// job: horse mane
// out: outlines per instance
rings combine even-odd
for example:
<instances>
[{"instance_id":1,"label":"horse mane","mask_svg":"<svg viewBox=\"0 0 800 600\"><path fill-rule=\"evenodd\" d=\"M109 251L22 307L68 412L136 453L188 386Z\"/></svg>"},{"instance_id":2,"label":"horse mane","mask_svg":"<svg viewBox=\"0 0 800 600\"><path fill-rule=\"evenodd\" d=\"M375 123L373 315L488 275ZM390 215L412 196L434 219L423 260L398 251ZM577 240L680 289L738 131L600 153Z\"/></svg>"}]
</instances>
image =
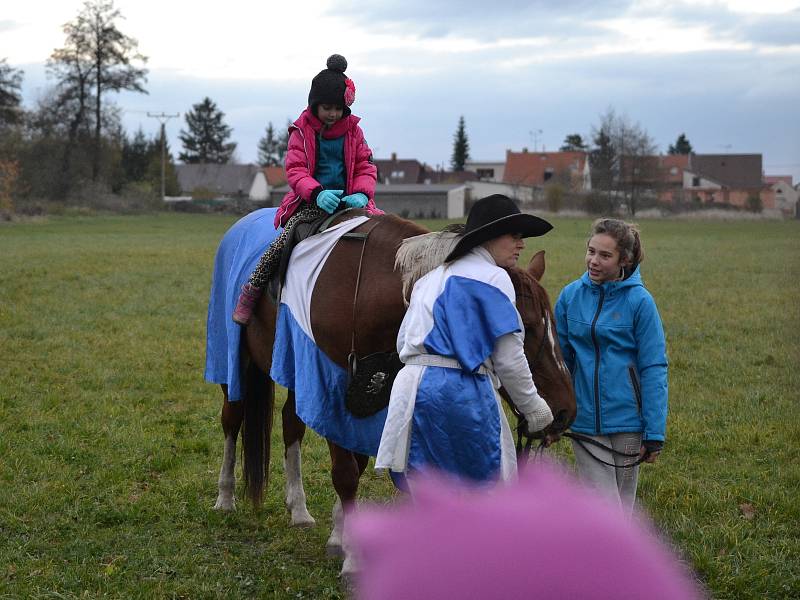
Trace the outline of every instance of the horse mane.
<instances>
[{"instance_id":1,"label":"horse mane","mask_svg":"<svg viewBox=\"0 0 800 600\"><path fill-rule=\"evenodd\" d=\"M403 286L402 290L404 302L407 306L411 291L416 282L426 274L441 265L449 254L463 233L464 225L460 224L448 225L441 231L423 234L404 239L396 253L395 262L395 269L401 273Z\"/></svg>"}]
</instances>

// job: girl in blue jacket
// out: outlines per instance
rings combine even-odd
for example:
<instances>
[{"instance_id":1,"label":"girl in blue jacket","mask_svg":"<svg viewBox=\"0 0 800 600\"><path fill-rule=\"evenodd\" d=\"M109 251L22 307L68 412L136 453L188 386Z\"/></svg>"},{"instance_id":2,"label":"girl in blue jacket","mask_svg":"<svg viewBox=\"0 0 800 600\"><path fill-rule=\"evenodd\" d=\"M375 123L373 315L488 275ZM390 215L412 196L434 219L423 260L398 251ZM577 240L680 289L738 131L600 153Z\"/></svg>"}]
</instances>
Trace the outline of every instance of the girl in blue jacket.
<instances>
[{"instance_id":1,"label":"girl in blue jacket","mask_svg":"<svg viewBox=\"0 0 800 600\"><path fill-rule=\"evenodd\" d=\"M593 223L585 257L586 271L581 278L567 285L560 294L555 309L559 339L565 360L572 374L577 403L577 415L571 429L619 452L635 456L623 457L589 444L573 441L573 448L580 478L607 493L629 512L634 506L639 467L618 468L636 461L636 454L652 464L662 449L665 436L668 397L666 344L661 319L651 294L645 288L638 269L644 254L637 226L620 220L601 218ZM598 459L617 466L606 465Z\"/></svg>"}]
</instances>

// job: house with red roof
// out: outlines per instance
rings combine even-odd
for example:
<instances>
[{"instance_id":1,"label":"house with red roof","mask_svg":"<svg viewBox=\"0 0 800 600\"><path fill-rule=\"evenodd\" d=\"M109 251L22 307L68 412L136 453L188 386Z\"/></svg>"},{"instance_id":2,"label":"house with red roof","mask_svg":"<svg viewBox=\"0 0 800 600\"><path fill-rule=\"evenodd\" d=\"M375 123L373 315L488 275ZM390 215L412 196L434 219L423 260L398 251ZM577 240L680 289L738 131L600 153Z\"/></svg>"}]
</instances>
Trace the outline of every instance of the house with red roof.
<instances>
[{"instance_id":1,"label":"house with red roof","mask_svg":"<svg viewBox=\"0 0 800 600\"><path fill-rule=\"evenodd\" d=\"M578 151L556 152L529 152L526 147L520 152L514 152L507 149L505 169L503 175L503 182L515 186L523 186L540 187L553 183L560 183L569 189L576 192L586 192L591 191L591 177L588 153Z\"/></svg>"},{"instance_id":2,"label":"house with red roof","mask_svg":"<svg viewBox=\"0 0 800 600\"><path fill-rule=\"evenodd\" d=\"M766 209L776 209L775 193L764 180L761 154L690 154L688 167L683 170L683 190L694 201L703 204L723 204L741 208L748 208L755 198L759 200L762 207Z\"/></svg>"}]
</instances>

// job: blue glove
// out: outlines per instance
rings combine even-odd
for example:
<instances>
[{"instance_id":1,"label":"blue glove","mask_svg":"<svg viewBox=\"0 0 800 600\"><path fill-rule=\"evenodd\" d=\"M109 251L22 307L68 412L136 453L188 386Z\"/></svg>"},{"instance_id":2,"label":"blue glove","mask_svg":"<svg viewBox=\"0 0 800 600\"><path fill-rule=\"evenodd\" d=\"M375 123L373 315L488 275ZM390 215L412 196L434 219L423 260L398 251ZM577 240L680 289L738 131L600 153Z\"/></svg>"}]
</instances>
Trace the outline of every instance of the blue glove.
<instances>
[{"instance_id":1,"label":"blue glove","mask_svg":"<svg viewBox=\"0 0 800 600\"><path fill-rule=\"evenodd\" d=\"M342 201L345 202L346 206L350 208L364 208L367 204L369 199L365 194L361 193L356 193L342 197Z\"/></svg>"},{"instance_id":2,"label":"blue glove","mask_svg":"<svg viewBox=\"0 0 800 600\"><path fill-rule=\"evenodd\" d=\"M335 211L339 204L341 195L343 194L343 190L323 190L317 195L316 202L319 207L331 215Z\"/></svg>"}]
</instances>

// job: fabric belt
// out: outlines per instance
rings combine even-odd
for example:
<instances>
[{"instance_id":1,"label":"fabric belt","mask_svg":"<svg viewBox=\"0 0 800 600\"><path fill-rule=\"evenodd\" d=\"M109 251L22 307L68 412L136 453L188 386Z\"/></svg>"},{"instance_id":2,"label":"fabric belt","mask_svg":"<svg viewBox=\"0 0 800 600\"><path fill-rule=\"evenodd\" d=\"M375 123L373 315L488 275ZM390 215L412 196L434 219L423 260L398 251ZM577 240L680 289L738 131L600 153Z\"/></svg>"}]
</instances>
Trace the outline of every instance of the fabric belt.
<instances>
[{"instance_id":1,"label":"fabric belt","mask_svg":"<svg viewBox=\"0 0 800 600\"><path fill-rule=\"evenodd\" d=\"M462 370L468 372L456 359L439 355L425 354L410 356L403 361L405 365L434 366ZM483 364L477 370L477 374L489 375L489 372Z\"/></svg>"}]
</instances>

